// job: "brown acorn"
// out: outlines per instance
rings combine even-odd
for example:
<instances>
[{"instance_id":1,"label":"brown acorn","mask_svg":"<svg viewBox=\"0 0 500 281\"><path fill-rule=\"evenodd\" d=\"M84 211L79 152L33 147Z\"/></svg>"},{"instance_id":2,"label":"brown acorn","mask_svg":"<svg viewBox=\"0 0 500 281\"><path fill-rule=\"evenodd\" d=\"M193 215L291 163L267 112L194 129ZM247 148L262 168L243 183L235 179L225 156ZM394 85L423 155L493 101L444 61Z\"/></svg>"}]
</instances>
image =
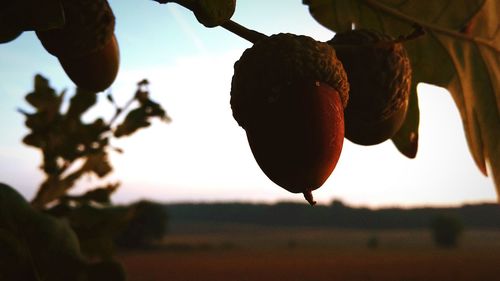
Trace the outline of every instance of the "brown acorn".
<instances>
[{"instance_id":1,"label":"brown acorn","mask_svg":"<svg viewBox=\"0 0 500 281\"><path fill-rule=\"evenodd\" d=\"M256 161L265 174L276 184L293 193L303 193L309 203L314 204L311 192L321 186L332 172L340 156L344 135L344 122L343 109L347 103L349 86L342 64L337 60L334 50L328 44L319 42L309 37L290 34L277 34L261 40L245 51L239 60L235 64L231 92L231 104L234 118L246 131L249 144Z\"/></svg>"},{"instance_id":2,"label":"brown acorn","mask_svg":"<svg viewBox=\"0 0 500 281\"><path fill-rule=\"evenodd\" d=\"M65 14L66 22L62 28L36 32L42 44L47 51L57 57L66 73L77 86L87 90L96 92L103 91L111 85L116 77L119 65L119 49L116 38L114 34L115 18L110 6L106 0L63 0L62 3Z\"/></svg>"},{"instance_id":3,"label":"brown acorn","mask_svg":"<svg viewBox=\"0 0 500 281\"><path fill-rule=\"evenodd\" d=\"M399 130L403 123L407 113L411 81L411 67L408 55L402 43L387 35L371 30L360 29L337 33L328 43L336 49L337 55L344 67L350 83L349 102L345 111L345 137L355 143L363 145L374 145L382 142L390 138Z\"/></svg>"}]
</instances>

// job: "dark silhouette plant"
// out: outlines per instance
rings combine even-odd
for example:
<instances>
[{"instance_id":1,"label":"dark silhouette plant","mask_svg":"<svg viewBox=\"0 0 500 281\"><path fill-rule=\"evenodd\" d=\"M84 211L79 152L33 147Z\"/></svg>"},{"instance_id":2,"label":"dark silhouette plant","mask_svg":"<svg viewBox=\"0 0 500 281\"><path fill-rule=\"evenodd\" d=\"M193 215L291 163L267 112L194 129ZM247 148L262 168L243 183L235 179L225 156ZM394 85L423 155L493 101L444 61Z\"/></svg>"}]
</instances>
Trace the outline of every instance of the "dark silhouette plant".
<instances>
[{"instance_id":1,"label":"dark silhouette plant","mask_svg":"<svg viewBox=\"0 0 500 281\"><path fill-rule=\"evenodd\" d=\"M102 203L107 200L106 196L116 190L118 184L114 183L100 189L94 190L79 197L68 197L67 193L81 176L88 174L103 178L113 170L108 158L109 151L121 152L123 151L110 145L110 139L128 136L143 128L148 127L152 118L168 121L171 119L161 105L150 99L147 80L139 81L136 93L122 108L115 103L111 93L107 93L107 98L115 107L115 115L107 122L102 118L98 118L91 122L86 123L81 118L97 101L97 94L77 87L75 94L70 100L68 109L64 112L60 111L66 91L59 94L49 85L49 81L40 75L35 75L34 91L26 95L26 99L36 112L29 112L22 109L18 110L26 116L26 125L31 131L22 139L25 144L41 150L43 157L42 169L46 175L45 179L32 202L32 206L39 209L45 209L48 204L59 199L63 201L98 201ZM120 124L116 124L120 116L126 113L125 118ZM136 107L129 110L130 106L135 103Z\"/></svg>"},{"instance_id":2,"label":"dark silhouette plant","mask_svg":"<svg viewBox=\"0 0 500 281\"><path fill-rule=\"evenodd\" d=\"M435 244L440 247L447 248L452 248L458 246L458 242L461 235L463 231L463 226L460 220L454 217L443 215L438 215L431 220L430 226Z\"/></svg>"},{"instance_id":3,"label":"dark silhouette plant","mask_svg":"<svg viewBox=\"0 0 500 281\"><path fill-rule=\"evenodd\" d=\"M22 139L25 144L39 149L44 157L41 168L45 174L45 178L30 205L10 187L2 185L0 189L1 212L0 221L0 242L13 258L0 262L0 276L2 280L13 280L18 277L24 280L81 280L104 280L124 280L125 276L119 264L112 259L115 238L122 232L129 223L138 217L135 206L112 206L110 198L111 194L117 190L119 183L109 183L105 186L88 189L85 193L78 195L67 194L82 176L91 174L102 179L113 170L107 156L111 152L122 153L121 149L114 147L110 144L110 139L129 136L141 129L149 126L152 119L171 120L162 106L150 99L147 80L139 81L137 90L131 99L123 107L117 106L110 92L106 97L115 107L115 114L107 123L102 117L87 123L82 120L82 115L97 103L97 94L83 89L77 88L65 112L61 110L66 91L59 94L49 85L49 81L40 75L35 75L34 91L26 95L26 99L35 111L19 110L26 118L26 125L31 131ZM64 244L53 250L51 244L62 239L70 239L67 248ZM86 257L99 258L100 263L89 263ZM166 219L162 217L151 217L152 220L159 219L161 224L166 224ZM64 270L54 263L58 258L62 260ZM23 271L26 276L12 277ZM35 257L35 265L29 260ZM49 260L53 265L46 264Z\"/></svg>"},{"instance_id":4,"label":"dark silhouette plant","mask_svg":"<svg viewBox=\"0 0 500 281\"><path fill-rule=\"evenodd\" d=\"M167 231L167 224L168 218L167 211L164 205L149 201L142 200L131 205L130 207L133 213L133 216L125 227L115 239L118 246L129 248L134 248L145 247L156 242L160 242L166 233Z\"/></svg>"},{"instance_id":5,"label":"dark silhouette plant","mask_svg":"<svg viewBox=\"0 0 500 281\"><path fill-rule=\"evenodd\" d=\"M0 13L0 44L12 41L24 31L36 31L45 46L58 57L67 73L79 87L70 101L68 111L60 112L65 93L58 95L43 77L35 76L35 91L25 98L35 108L34 112L21 111L26 117L26 126L32 131L22 140L26 144L41 150L43 155L42 169L46 176L30 206L11 187L0 185L0 246L18 259L18 263L0 261L1 278L9 280L13 269L22 268L27 275L23 280L76 280L82 274L86 280L94 280L113 272L107 280L124 280L118 265L112 262L90 264L82 258L79 247L88 255L108 257L113 235L121 229L132 216L128 208L95 208L94 204L102 206L109 204L111 195L120 184L116 183L92 189L81 195L67 195L74 183L86 173L103 178L113 170L108 158L110 151L121 151L110 146L110 139L131 135L139 129L149 126L151 118L169 119L163 108L148 97L147 81L142 81L134 97L123 107L116 106L116 116L107 122L100 118L85 124L80 116L96 103L95 91L103 90L113 82L118 65L118 49L114 35L114 20L111 9L105 0L94 1L82 0L28 0L5 2ZM499 2L495 0L453 1L427 1L412 0L396 3L374 0L337 1L333 0L304 0L312 16L327 28L340 33L350 31L351 27L373 29L398 38L404 34L413 34L414 29L425 31L426 35L402 44L406 48L412 72L408 109L401 128L388 135L397 147L406 157L415 158L418 145L419 108L416 87L420 81L445 87L450 91L461 114L469 147L476 164L486 176L489 163L497 190L500 194L500 83L500 35L498 27ZM236 8L236 0L153 0L162 4L174 2L192 10L197 20L206 27L220 26L255 44L270 39L266 35L246 28L230 20ZM278 89L269 89L280 93L295 92L279 90L301 84L306 77L287 77ZM42 244L48 241L55 241L62 237L72 240L62 244L59 252L47 251ZM45 264L44 259L58 258L70 263L67 267L57 267L62 272L53 272L53 265ZM290 184L286 174L277 176L279 184L288 189L303 178L292 179ZM327 125L313 122L322 140L328 142L332 137L323 130ZM74 57L66 56L70 51L78 49L90 42L98 42L92 47ZM265 172L268 163L282 163L265 154L264 160L258 156ZM109 12L104 14L92 12L99 3ZM313 202L310 187L302 187L309 202ZM53 217L67 217L73 229ZM88 8L80 19L74 7ZM99 53L108 42L116 43L107 52ZM310 86L303 92L318 95L324 91L312 91ZM289 116L294 116L293 107L283 108ZM28 227L34 237L22 236ZM306 134L305 126L299 127L298 135ZM125 112L129 112L120 124L115 124ZM324 163L313 163L319 169L324 168ZM312 82L324 83L315 75ZM268 172L271 179L276 179L275 172ZM138 107L127 111L134 102ZM292 124L285 134L295 129ZM108 100L114 104L112 96L108 94ZM49 240L40 241L38 235ZM269 103L277 97L271 95ZM324 182L323 178L311 182ZM266 126L273 122L264 120ZM278 53L282 47L275 46ZM17 215L26 219L17 220Z\"/></svg>"}]
</instances>

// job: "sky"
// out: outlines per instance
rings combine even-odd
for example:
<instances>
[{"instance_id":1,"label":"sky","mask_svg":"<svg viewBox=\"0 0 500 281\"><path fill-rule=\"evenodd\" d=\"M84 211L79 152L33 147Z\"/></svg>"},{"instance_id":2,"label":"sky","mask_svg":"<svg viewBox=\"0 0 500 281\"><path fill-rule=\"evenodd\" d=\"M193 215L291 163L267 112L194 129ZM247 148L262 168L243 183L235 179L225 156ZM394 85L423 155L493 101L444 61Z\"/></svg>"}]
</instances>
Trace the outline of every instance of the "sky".
<instances>
[{"instance_id":1,"label":"sky","mask_svg":"<svg viewBox=\"0 0 500 281\"><path fill-rule=\"evenodd\" d=\"M250 202L303 201L302 195L288 192L271 182L260 169L254 159L247 142L245 132L233 118L229 103L233 66L245 49L251 47L250 43L219 27L209 29L199 24L191 12L175 4L162 5L150 0L110 0L110 4L117 18L115 33L119 42L121 59L119 73L110 90L119 104L123 104L133 95L137 82L146 77L150 82L151 98L161 103L174 121L169 124L158 122L130 137L112 141L112 145L124 149L124 154L110 153L114 172L102 181L88 176L79 181L73 192L78 193L100 184L119 180L123 184L112 198L115 202L126 203L142 199L150 199L164 202L207 201L246 201ZM327 204L333 200L341 200L349 204L373 207L395 206L450 205L488 201L495 201L497 197L492 179L482 175L476 167L468 150L459 114L449 93L441 88L421 83L417 86L421 112L419 150L416 159L409 159L400 154L390 141L367 147L354 144L346 139L337 167L324 185L313 193L317 202ZM33 76L38 73L47 77L59 92L66 88L71 94L75 86L65 75L56 58L45 51L33 32L25 32L14 41L0 45L0 115L2 134L0 141L0 181L16 188L30 200L44 177L39 168L41 161L40 151L20 143L27 131L24 125L24 117L17 112L17 108L30 109L23 97L33 89ZM283 32L307 35L319 41L328 41L335 33L323 27L313 19L304 5L299 0L259 1L239 0L232 20L268 35ZM89 120L101 116L109 119L114 112L101 92L98 105L83 117Z\"/></svg>"}]
</instances>

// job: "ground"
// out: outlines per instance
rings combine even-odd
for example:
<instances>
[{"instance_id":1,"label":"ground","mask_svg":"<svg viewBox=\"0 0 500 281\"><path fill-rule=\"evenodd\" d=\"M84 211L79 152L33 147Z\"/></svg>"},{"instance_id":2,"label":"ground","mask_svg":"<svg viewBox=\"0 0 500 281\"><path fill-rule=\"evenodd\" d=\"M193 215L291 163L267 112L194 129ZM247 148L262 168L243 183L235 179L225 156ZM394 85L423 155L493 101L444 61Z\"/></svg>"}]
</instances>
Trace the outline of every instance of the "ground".
<instances>
[{"instance_id":1,"label":"ground","mask_svg":"<svg viewBox=\"0 0 500 281\"><path fill-rule=\"evenodd\" d=\"M189 225L175 226L175 231L166 237L158 249L120 252L119 257L126 268L130 281L216 281L230 280L241 281L249 280L324 281L373 281L377 280L392 281L451 281L500 280L500 230L467 230L460 241L459 247L455 249L439 249L434 246L430 233L427 229L369 231L296 228L269 228L235 225L214 226L208 224L203 226L197 225Z\"/></svg>"}]
</instances>

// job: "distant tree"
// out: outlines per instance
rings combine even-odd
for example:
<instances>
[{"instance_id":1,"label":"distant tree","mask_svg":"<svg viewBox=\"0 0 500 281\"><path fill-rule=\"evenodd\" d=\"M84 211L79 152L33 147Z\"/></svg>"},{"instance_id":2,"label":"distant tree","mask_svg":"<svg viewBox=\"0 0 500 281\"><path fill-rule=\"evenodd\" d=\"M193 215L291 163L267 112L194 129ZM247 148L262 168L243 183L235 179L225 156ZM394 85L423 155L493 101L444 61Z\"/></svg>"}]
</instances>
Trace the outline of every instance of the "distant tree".
<instances>
[{"instance_id":1,"label":"distant tree","mask_svg":"<svg viewBox=\"0 0 500 281\"><path fill-rule=\"evenodd\" d=\"M146 246L154 242L161 240L167 231L168 216L165 208L163 205L149 201L139 201L131 206L133 213L132 217L129 223L117 237L116 240L117 245L126 248L134 248Z\"/></svg>"},{"instance_id":2,"label":"distant tree","mask_svg":"<svg viewBox=\"0 0 500 281\"><path fill-rule=\"evenodd\" d=\"M434 241L438 247L451 248L458 246L458 240L463 230L463 226L460 220L457 219L457 218L445 215L438 215L432 219L431 224L431 228L433 236Z\"/></svg>"},{"instance_id":3,"label":"distant tree","mask_svg":"<svg viewBox=\"0 0 500 281\"><path fill-rule=\"evenodd\" d=\"M370 249L376 249L378 248L380 243L377 235L374 234L370 236L367 241L367 247Z\"/></svg>"}]
</instances>

